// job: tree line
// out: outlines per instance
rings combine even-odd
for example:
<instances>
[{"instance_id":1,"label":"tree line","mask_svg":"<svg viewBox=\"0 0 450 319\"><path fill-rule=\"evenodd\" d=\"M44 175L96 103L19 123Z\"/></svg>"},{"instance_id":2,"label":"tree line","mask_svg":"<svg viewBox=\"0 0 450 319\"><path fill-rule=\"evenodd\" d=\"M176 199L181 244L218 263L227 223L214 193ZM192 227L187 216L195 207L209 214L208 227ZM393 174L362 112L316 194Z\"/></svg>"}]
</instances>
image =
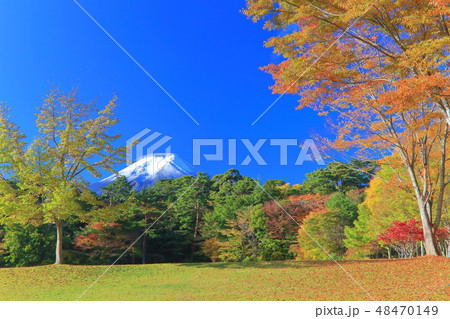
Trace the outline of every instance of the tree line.
<instances>
[{"instance_id":1,"label":"tree line","mask_svg":"<svg viewBox=\"0 0 450 319\"><path fill-rule=\"evenodd\" d=\"M156 184L138 191L122 175L103 188L100 196L88 190L90 196L76 197L84 213L69 213L62 226L65 234L61 244L61 254L66 262L74 264L111 264L134 242L133 247L120 259L118 263L207 262L238 262L279 260L410 257L423 254L423 232L415 218L420 216L414 205L414 197L384 179L394 175L390 169L381 167L371 162L354 160L349 163L330 162L327 167L310 173L302 184L290 185L281 180L268 180L260 187L254 179L242 175L235 168L210 178L206 173L172 179L159 180ZM0 264L4 266L19 266L53 263L57 228L55 223L36 225L16 222L6 224L0 228ZM447 254L450 239L448 228L442 228L438 240L444 253ZM443 222L448 225L447 215Z\"/></svg>"}]
</instances>

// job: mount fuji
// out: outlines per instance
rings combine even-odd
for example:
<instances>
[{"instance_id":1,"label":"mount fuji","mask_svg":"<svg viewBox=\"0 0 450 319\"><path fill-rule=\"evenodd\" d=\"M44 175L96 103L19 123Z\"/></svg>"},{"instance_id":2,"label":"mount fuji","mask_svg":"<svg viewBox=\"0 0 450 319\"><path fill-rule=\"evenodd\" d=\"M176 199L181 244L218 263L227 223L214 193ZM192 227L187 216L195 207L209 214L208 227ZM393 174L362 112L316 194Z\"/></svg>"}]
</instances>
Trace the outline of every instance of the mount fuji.
<instances>
[{"instance_id":1,"label":"mount fuji","mask_svg":"<svg viewBox=\"0 0 450 319\"><path fill-rule=\"evenodd\" d=\"M162 154L154 154L142 157L134 163L130 165L116 174L110 176L96 183L91 184L89 188L98 194L102 192L101 188L114 181L115 181L118 176L125 176L129 182L133 184L134 189L139 190L148 186L153 185L160 179L167 179L176 178L187 175L196 175L197 171L195 168L175 154L171 153L166 153Z\"/></svg>"}]
</instances>

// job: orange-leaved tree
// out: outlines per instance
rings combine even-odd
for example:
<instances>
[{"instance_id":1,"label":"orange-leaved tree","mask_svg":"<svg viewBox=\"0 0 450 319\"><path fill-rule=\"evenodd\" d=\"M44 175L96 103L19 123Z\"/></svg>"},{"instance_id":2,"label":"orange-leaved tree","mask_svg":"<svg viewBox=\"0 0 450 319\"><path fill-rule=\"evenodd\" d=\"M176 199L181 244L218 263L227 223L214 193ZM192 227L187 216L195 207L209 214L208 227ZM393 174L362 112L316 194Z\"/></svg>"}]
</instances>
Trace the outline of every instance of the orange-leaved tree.
<instances>
[{"instance_id":1,"label":"orange-leaved tree","mask_svg":"<svg viewBox=\"0 0 450 319\"><path fill-rule=\"evenodd\" d=\"M448 1L435 1L345 0L339 1L285 0L248 0L245 13L255 21L266 20L266 28L290 30L268 40L267 45L273 47L276 53L283 55L284 61L277 65L269 65L263 69L273 75L276 84L272 87L274 93L300 94L299 108L310 107L324 114L330 111L337 112L332 125L336 130L336 139L332 141L324 140L327 145L339 150L357 150L357 155L370 159L383 159L394 153L401 161L403 168L407 173L421 216L427 254L436 255L440 253L434 235L439 226L443 209L443 199L448 182L446 171L448 164L448 129L450 125L450 110L448 102L448 49L449 37L447 22L450 10Z\"/></svg>"},{"instance_id":2,"label":"orange-leaved tree","mask_svg":"<svg viewBox=\"0 0 450 319\"><path fill-rule=\"evenodd\" d=\"M338 97L369 88L375 83L382 83L385 88L382 92L396 109L416 107L419 102L428 101L435 104L450 126L450 80L448 76L450 35L449 30L450 1L446 0L288 0L247 0L247 6L244 13L254 21L265 20L265 28L290 30L267 40L266 46L274 48L275 53L282 55L286 59L278 65L268 65L262 69L273 75L276 82L273 88L274 93L302 93L299 107L310 106L320 98L321 103L315 106L319 109L323 109L323 104L332 103Z\"/></svg>"}]
</instances>

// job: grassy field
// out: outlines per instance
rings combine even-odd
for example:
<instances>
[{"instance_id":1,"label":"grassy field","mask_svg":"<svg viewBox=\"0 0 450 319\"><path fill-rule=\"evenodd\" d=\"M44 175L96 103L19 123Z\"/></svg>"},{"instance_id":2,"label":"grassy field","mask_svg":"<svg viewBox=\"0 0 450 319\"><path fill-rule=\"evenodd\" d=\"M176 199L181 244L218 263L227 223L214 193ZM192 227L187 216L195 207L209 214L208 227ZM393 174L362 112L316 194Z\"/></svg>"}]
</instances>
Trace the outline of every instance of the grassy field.
<instances>
[{"instance_id":1,"label":"grassy field","mask_svg":"<svg viewBox=\"0 0 450 319\"><path fill-rule=\"evenodd\" d=\"M123 265L115 266L85 294L81 300L370 300L369 296L333 262L321 261L311 262L230 263L163 264L143 265ZM375 300L450 300L450 259L441 257L424 257L415 259L393 260L344 261L340 264ZM103 266L50 266L22 268L0 268L0 300L76 300L107 267Z\"/></svg>"}]
</instances>

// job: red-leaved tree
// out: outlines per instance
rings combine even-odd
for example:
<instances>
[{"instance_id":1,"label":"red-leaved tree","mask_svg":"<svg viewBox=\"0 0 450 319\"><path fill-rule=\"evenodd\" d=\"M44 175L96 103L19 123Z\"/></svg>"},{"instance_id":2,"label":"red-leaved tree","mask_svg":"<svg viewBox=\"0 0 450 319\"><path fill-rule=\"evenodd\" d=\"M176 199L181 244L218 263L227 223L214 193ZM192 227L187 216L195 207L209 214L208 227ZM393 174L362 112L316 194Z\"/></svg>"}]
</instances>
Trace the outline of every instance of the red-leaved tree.
<instances>
[{"instance_id":1,"label":"red-leaved tree","mask_svg":"<svg viewBox=\"0 0 450 319\"><path fill-rule=\"evenodd\" d=\"M92 223L87 226L84 234L78 235L75 239L74 243L75 247L86 252L91 258L97 261L103 262L106 260L116 257L128 247L133 237L123 231L121 225L117 223L112 222L107 224L101 223Z\"/></svg>"},{"instance_id":2,"label":"red-leaved tree","mask_svg":"<svg viewBox=\"0 0 450 319\"><path fill-rule=\"evenodd\" d=\"M267 225L272 238L280 239L284 240L288 237L295 237L299 226L291 219L293 218L298 224L302 224L304 218L312 211L323 209L329 196L313 195L307 194L309 195L290 196L288 200L281 203L282 208L274 201L269 201L264 204L263 209L267 218Z\"/></svg>"},{"instance_id":3,"label":"red-leaved tree","mask_svg":"<svg viewBox=\"0 0 450 319\"><path fill-rule=\"evenodd\" d=\"M395 221L387 230L387 231L377 236L378 241L380 241L390 246L397 252L399 257L402 258L414 257L415 255L419 255L418 243L424 241L424 234L420 222L413 219L405 222ZM435 234L437 241L441 246L441 250L445 252L448 245L448 241L450 237L450 233L449 229L446 228L437 230Z\"/></svg>"}]
</instances>

